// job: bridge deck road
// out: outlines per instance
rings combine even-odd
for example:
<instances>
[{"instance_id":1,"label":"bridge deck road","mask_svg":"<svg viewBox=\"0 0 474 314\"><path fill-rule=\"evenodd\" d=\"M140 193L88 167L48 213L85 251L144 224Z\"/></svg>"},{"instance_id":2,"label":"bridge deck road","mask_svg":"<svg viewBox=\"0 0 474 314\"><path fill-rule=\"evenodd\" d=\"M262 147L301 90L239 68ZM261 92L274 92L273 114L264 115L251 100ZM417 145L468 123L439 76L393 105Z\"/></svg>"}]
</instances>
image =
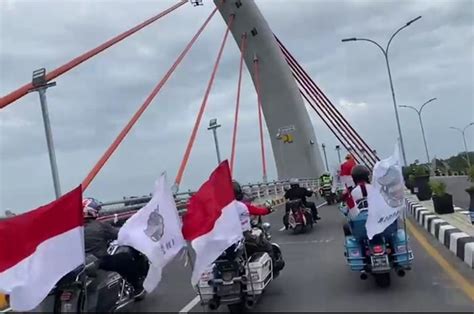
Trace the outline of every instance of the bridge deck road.
<instances>
[{"instance_id":1,"label":"bridge deck road","mask_svg":"<svg viewBox=\"0 0 474 314\"><path fill-rule=\"evenodd\" d=\"M449 312L464 311L473 312L474 302L463 292L458 282L453 281L446 271L434 260L412 235L411 245L415 255L413 269L402 279L392 273L392 285L387 289L378 288L372 278L361 282L358 274L349 270L343 255L343 239L342 226L344 219L335 206L325 206L319 209L323 219L307 234L294 235L287 231L280 231L282 210L281 208L266 218L272 225L273 240L281 245L286 262L286 266L279 278L272 282L252 312L287 311L440 311ZM184 262L178 262L168 268L158 290L142 302L135 305L132 311L170 311L177 312L185 308L191 312L206 312L204 308L194 302L188 305L195 296L189 282L190 278L190 269L183 266ZM428 240L429 244L473 285L474 275L472 271L443 247L439 245L423 230L415 228ZM221 307L219 311L227 311L226 307Z\"/></svg>"}]
</instances>

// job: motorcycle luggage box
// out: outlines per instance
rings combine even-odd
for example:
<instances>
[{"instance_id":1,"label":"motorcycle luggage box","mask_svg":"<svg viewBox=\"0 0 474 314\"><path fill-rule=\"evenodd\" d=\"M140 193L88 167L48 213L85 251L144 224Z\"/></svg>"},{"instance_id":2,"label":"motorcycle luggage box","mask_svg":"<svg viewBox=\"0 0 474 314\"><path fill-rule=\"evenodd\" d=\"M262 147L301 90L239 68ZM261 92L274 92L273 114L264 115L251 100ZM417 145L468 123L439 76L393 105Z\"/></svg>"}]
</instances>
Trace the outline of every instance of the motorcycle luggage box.
<instances>
[{"instance_id":1,"label":"motorcycle luggage box","mask_svg":"<svg viewBox=\"0 0 474 314\"><path fill-rule=\"evenodd\" d=\"M352 236L345 236L345 246L346 250L345 255L348 263L352 271L360 271L364 269L366 265L365 260L364 253L362 252L362 248L358 240Z\"/></svg>"},{"instance_id":2,"label":"motorcycle luggage box","mask_svg":"<svg viewBox=\"0 0 474 314\"><path fill-rule=\"evenodd\" d=\"M261 294L266 286L273 280L273 267L271 257L265 252L258 252L251 256L248 262L248 268L246 266L246 275L248 279L247 286L247 294L251 295L253 293L257 295ZM250 267L250 274L247 272Z\"/></svg>"},{"instance_id":3,"label":"motorcycle luggage box","mask_svg":"<svg viewBox=\"0 0 474 314\"><path fill-rule=\"evenodd\" d=\"M95 277L87 288L88 302L88 310L91 312L108 312L115 307L116 303L121 292L121 282L123 281L121 277L118 273L114 272L106 271L102 270L98 270Z\"/></svg>"}]
</instances>

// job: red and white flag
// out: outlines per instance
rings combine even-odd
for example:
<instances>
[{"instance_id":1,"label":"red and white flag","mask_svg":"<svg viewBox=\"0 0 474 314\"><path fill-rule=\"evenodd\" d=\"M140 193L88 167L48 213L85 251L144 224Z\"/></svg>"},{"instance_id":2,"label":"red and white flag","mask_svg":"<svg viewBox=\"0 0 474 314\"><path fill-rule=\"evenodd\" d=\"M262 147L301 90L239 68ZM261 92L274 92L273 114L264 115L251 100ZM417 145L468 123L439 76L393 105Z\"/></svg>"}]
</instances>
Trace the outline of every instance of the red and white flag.
<instances>
[{"instance_id":1,"label":"red and white flag","mask_svg":"<svg viewBox=\"0 0 474 314\"><path fill-rule=\"evenodd\" d=\"M83 217L82 206L82 189L80 186L52 203L38 208L29 212L0 221L0 292L10 295L10 306L15 311L26 311L31 310L38 306L62 277L84 263Z\"/></svg>"},{"instance_id":2,"label":"red and white flag","mask_svg":"<svg viewBox=\"0 0 474 314\"><path fill-rule=\"evenodd\" d=\"M197 284L203 272L229 247L243 238L243 234L239 214L238 203L235 199L228 162L224 161L216 168L209 178L191 198L188 207L187 212L183 218L183 234L185 239L192 242L191 244L196 253L196 259L191 280L193 286Z\"/></svg>"}]
</instances>

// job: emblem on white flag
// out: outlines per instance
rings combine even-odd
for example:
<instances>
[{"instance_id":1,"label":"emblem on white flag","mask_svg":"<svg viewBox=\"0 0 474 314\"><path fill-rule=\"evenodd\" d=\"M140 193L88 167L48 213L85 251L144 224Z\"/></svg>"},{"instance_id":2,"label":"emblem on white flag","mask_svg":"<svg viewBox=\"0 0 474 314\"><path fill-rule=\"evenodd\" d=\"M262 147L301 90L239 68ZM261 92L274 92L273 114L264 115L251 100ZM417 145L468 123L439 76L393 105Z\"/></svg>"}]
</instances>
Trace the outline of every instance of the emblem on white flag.
<instances>
[{"instance_id":1,"label":"emblem on white flag","mask_svg":"<svg viewBox=\"0 0 474 314\"><path fill-rule=\"evenodd\" d=\"M150 266L147 276L143 284L144 288L149 292L155 289L161 279L162 270L186 245L181 229L182 225L170 187L166 181L166 174L162 174L155 184L155 190L152 198L147 204L131 217L126 222L120 230L118 238L118 244L130 246L147 256Z\"/></svg>"},{"instance_id":2,"label":"emblem on white flag","mask_svg":"<svg viewBox=\"0 0 474 314\"><path fill-rule=\"evenodd\" d=\"M398 145L396 145L393 155L376 163L373 170L372 181L372 187L368 192L367 200L368 202L368 216L366 224L367 234L370 240L375 235L383 232L384 230L398 219L403 211L404 197L404 183Z\"/></svg>"}]
</instances>

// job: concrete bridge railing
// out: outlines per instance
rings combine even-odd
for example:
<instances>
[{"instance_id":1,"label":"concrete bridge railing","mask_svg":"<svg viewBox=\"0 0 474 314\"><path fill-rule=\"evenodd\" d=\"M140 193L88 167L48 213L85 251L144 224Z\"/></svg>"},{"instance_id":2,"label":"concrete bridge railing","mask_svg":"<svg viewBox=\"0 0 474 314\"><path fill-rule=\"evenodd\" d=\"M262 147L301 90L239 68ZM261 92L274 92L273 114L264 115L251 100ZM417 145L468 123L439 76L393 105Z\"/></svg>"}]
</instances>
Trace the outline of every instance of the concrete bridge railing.
<instances>
[{"instance_id":1,"label":"concrete bridge railing","mask_svg":"<svg viewBox=\"0 0 474 314\"><path fill-rule=\"evenodd\" d=\"M151 199L151 195L139 197L125 197L121 200L106 202L102 204L103 208L99 219L106 221L113 221L117 222L128 218L145 205ZM274 181L263 183L250 183L242 186L243 191L249 199L255 202L261 202L270 199L274 199L281 198L285 191L290 185L288 180L283 180L281 181ZM175 194L175 199L179 213L181 214L186 211L186 207L190 197L196 192L193 191L188 191ZM319 185L319 180L310 178L311 179L300 179L300 185L306 188L314 190L318 189Z\"/></svg>"}]
</instances>

